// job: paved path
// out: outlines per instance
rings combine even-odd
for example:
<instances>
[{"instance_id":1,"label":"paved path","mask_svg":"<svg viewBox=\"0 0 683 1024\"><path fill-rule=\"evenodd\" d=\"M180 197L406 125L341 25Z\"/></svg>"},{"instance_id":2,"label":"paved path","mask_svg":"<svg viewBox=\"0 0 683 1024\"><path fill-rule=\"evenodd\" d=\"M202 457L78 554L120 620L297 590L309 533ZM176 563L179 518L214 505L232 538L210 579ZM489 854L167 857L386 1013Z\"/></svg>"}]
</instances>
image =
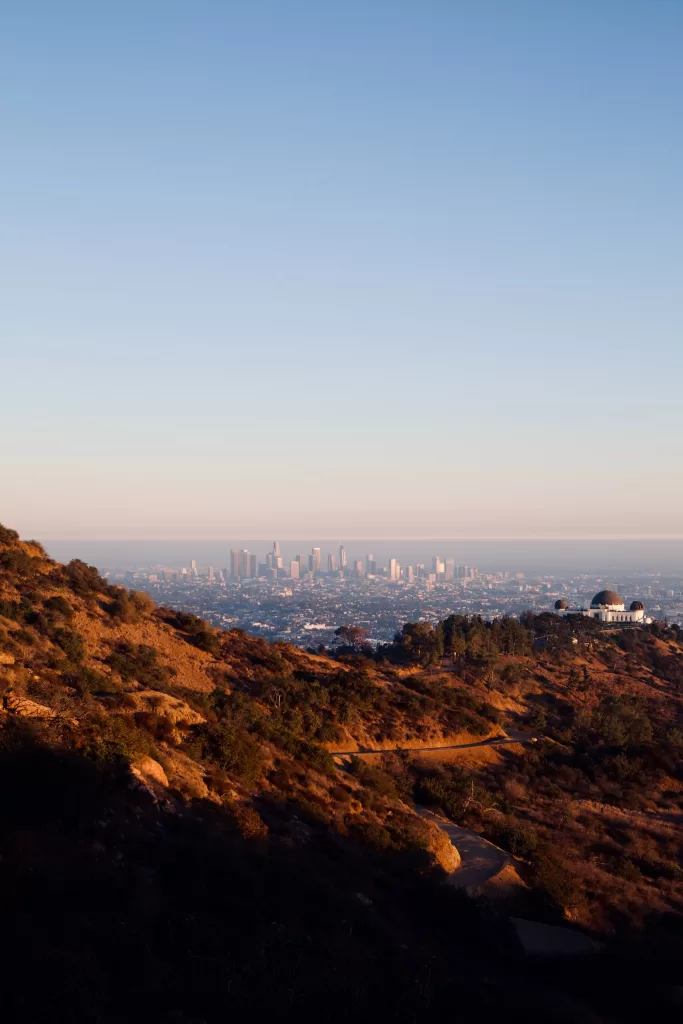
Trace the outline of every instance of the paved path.
<instances>
[{"instance_id":1,"label":"paved path","mask_svg":"<svg viewBox=\"0 0 683 1024\"><path fill-rule=\"evenodd\" d=\"M511 859L505 852L479 835L444 818L424 808L420 808L419 813L424 817L434 822L448 837L459 852L462 865L449 875L448 883L460 888L476 889L499 873Z\"/></svg>"},{"instance_id":2,"label":"paved path","mask_svg":"<svg viewBox=\"0 0 683 1024\"><path fill-rule=\"evenodd\" d=\"M418 813L431 820L444 831L461 856L461 866L449 875L448 883L461 888L476 889L499 873L511 859L505 852L473 831L457 825L425 808L418 808ZM344 757L383 754L405 750L411 752L427 752L531 742L536 742L537 737L527 732L510 729L506 734L489 738L478 742L436 747L398 747L387 750L377 750L367 749L355 751L331 752L333 757Z\"/></svg>"},{"instance_id":3,"label":"paved path","mask_svg":"<svg viewBox=\"0 0 683 1024\"><path fill-rule=\"evenodd\" d=\"M480 741L461 744L445 745L430 747L421 746L417 747L404 747L398 746L394 748L376 749L366 748L349 751L329 751L333 757L344 757L382 754L402 751L411 752L434 752L450 750L476 748L488 746L495 746L528 742L535 742L537 737L519 730L509 730L505 735L492 737Z\"/></svg>"}]
</instances>

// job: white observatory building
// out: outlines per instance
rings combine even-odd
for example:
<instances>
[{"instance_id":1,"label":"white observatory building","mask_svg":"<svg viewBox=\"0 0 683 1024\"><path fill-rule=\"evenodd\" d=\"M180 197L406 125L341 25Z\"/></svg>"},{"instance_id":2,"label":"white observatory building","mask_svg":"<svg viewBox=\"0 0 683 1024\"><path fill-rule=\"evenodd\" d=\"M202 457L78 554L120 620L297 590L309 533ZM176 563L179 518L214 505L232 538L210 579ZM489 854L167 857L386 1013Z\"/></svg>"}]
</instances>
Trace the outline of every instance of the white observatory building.
<instances>
[{"instance_id":1,"label":"white observatory building","mask_svg":"<svg viewBox=\"0 0 683 1024\"><path fill-rule=\"evenodd\" d=\"M651 618L646 618L643 605L640 601L632 601L627 611L622 597L615 590L603 590L596 594L591 601L589 608L570 608L565 600L557 600L554 607L555 613L561 616L574 615L580 615L593 618L605 623L630 624L642 624L651 622Z\"/></svg>"}]
</instances>

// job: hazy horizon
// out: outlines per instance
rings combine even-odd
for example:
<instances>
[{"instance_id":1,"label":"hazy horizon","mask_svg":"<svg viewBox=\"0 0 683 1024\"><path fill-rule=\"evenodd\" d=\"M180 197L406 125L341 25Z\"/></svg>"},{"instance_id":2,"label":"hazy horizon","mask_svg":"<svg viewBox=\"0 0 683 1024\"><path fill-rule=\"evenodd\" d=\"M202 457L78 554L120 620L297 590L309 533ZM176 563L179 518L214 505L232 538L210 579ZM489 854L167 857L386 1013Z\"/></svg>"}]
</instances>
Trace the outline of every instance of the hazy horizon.
<instances>
[{"instance_id":1,"label":"hazy horizon","mask_svg":"<svg viewBox=\"0 0 683 1024\"><path fill-rule=\"evenodd\" d=\"M448 538L411 539L345 538L343 542L350 562L372 553L380 565L385 565L389 557L396 557L403 564L431 563L432 556L453 557L458 564L473 565L484 571L559 573L564 572L581 572L587 575L642 573L683 573L683 540L608 541L600 540L507 540ZM142 540L43 540L51 556L63 562L77 557L101 568L120 569L166 563L171 568L188 567L193 557L202 566L212 565L219 569L229 564L229 553L232 548L247 548L258 555L261 562L272 546L273 539L238 537L226 539ZM285 561L299 554L309 554L313 546L320 546L323 569L328 552L338 553L339 539L309 538L278 538Z\"/></svg>"}]
</instances>

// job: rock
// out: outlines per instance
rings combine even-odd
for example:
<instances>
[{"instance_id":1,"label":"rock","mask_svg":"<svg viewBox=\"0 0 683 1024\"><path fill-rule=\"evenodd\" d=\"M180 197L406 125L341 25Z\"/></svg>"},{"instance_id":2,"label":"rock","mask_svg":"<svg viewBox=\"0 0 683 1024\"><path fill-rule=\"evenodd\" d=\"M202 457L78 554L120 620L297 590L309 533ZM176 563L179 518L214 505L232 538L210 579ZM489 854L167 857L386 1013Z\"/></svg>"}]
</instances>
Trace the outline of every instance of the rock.
<instances>
[{"instance_id":1,"label":"rock","mask_svg":"<svg viewBox=\"0 0 683 1024\"><path fill-rule=\"evenodd\" d=\"M152 712L161 717L166 718L175 726L185 727L206 722L205 718L199 713L190 707L186 702L167 694L151 690L144 690L129 694L136 706L137 711Z\"/></svg>"},{"instance_id":2,"label":"rock","mask_svg":"<svg viewBox=\"0 0 683 1024\"><path fill-rule=\"evenodd\" d=\"M57 713L51 708L47 706L26 698L22 698L12 695L5 697L5 706L7 710L16 715L23 717L38 719L52 719L57 717Z\"/></svg>"},{"instance_id":3,"label":"rock","mask_svg":"<svg viewBox=\"0 0 683 1024\"><path fill-rule=\"evenodd\" d=\"M461 865L461 859L460 854L447 835L434 822L426 821L426 823L429 827L429 841L428 848L439 865L449 874L457 870Z\"/></svg>"},{"instance_id":4,"label":"rock","mask_svg":"<svg viewBox=\"0 0 683 1024\"><path fill-rule=\"evenodd\" d=\"M154 784L162 786L166 788L170 785L165 772L161 764L155 760L148 756L144 756L135 763L131 765L131 773L147 788L152 789Z\"/></svg>"}]
</instances>

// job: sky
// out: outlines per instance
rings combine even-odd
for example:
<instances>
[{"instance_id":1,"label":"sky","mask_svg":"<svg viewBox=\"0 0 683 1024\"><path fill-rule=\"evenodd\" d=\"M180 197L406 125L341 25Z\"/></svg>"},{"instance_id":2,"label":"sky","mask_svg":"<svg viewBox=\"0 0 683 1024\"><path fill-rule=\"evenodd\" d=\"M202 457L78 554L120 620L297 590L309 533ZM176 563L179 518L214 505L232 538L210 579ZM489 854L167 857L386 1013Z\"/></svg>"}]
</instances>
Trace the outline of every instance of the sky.
<instances>
[{"instance_id":1,"label":"sky","mask_svg":"<svg viewBox=\"0 0 683 1024\"><path fill-rule=\"evenodd\" d=\"M243 0L119 0L115 3L4 0L0 16L0 521L38 538L405 537L683 537L682 273L683 205L683 5L672 0L371 0Z\"/></svg>"}]
</instances>

